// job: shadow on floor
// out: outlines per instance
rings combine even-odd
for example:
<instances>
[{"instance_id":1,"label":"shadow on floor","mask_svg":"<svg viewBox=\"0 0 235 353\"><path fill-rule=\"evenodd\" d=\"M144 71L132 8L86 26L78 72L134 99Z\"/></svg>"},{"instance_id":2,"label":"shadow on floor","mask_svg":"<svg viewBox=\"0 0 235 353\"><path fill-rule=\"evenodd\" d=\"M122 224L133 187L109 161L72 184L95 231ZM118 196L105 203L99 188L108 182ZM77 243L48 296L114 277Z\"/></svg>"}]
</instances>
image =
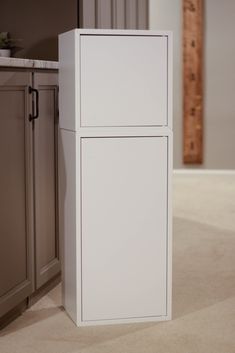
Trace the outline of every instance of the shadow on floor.
<instances>
[{"instance_id":1,"label":"shadow on floor","mask_svg":"<svg viewBox=\"0 0 235 353\"><path fill-rule=\"evenodd\" d=\"M48 319L49 318L58 314L64 310L63 306L59 306L55 307L44 308L37 310L33 310L29 309L22 313L22 315L3 329L0 333L0 337L4 336L15 331L17 331L25 328L34 324Z\"/></svg>"}]
</instances>

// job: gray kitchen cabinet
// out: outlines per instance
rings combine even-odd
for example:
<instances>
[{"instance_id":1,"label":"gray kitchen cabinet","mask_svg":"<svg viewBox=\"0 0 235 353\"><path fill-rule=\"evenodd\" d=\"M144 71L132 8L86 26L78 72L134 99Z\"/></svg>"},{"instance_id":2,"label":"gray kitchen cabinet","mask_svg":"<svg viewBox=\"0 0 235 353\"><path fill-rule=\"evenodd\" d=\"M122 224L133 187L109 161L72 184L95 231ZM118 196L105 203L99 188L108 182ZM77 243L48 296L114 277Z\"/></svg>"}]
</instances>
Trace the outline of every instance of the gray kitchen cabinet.
<instances>
[{"instance_id":1,"label":"gray kitchen cabinet","mask_svg":"<svg viewBox=\"0 0 235 353\"><path fill-rule=\"evenodd\" d=\"M28 88L32 83L32 75L28 72L1 72L0 79L0 159L1 166L0 179L0 292L0 315L4 314L32 293L33 287L33 270L32 265L33 243L33 205L32 194L33 190L32 175L32 130L28 118L30 107L30 98L28 92Z\"/></svg>"},{"instance_id":2,"label":"gray kitchen cabinet","mask_svg":"<svg viewBox=\"0 0 235 353\"><path fill-rule=\"evenodd\" d=\"M60 272L57 218L57 126L58 122L57 93L58 89L57 82L58 75L56 71L11 70L0 70L0 161L1 165L0 180L0 312L0 319L24 300L33 296L39 289ZM30 120L30 116L34 118L38 111L38 118Z\"/></svg>"}]
</instances>

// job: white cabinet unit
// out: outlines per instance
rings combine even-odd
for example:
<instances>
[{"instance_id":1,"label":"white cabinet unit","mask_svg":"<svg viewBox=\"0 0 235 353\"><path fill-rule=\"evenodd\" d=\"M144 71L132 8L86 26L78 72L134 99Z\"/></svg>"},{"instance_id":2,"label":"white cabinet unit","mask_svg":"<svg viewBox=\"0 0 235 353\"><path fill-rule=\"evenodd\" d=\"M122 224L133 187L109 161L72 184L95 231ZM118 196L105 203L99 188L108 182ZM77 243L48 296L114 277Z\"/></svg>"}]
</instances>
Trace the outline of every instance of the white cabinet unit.
<instances>
[{"instance_id":1,"label":"white cabinet unit","mask_svg":"<svg viewBox=\"0 0 235 353\"><path fill-rule=\"evenodd\" d=\"M59 152L60 190L60 233L63 240L63 298L65 309L78 326L88 325L148 321L166 320L171 318L171 181L172 159L172 107L171 36L170 32L90 30L74 30L61 35L59 39L60 119L60 148Z\"/></svg>"}]
</instances>

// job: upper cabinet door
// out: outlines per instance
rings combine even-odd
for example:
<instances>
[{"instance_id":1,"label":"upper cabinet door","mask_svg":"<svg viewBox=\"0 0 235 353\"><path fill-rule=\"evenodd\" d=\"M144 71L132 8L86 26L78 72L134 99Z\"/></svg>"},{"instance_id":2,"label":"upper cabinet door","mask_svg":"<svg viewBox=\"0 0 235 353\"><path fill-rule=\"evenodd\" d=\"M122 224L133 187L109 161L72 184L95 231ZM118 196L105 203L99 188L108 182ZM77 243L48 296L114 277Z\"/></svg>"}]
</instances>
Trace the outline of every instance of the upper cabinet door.
<instances>
[{"instance_id":1,"label":"upper cabinet door","mask_svg":"<svg viewBox=\"0 0 235 353\"><path fill-rule=\"evenodd\" d=\"M167 36L133 36L111 35L81 35L81 65L80 69L81 81L81 126L85 127L98 126L163 126L167 124Z\"/></svg>"}]
</instances>

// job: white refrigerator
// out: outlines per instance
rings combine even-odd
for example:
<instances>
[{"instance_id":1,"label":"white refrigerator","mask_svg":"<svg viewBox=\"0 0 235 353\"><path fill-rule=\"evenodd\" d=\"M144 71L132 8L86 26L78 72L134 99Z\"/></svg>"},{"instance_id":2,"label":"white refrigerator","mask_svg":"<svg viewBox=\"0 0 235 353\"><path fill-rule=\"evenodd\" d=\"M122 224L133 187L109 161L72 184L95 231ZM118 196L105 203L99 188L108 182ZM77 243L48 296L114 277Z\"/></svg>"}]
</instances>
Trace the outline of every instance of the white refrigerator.
<instances>
[{"instance_id":1,"label":"white refrigerator","mask_svg":"<svg viewBox=\"0 0 235 353\"><path fill-rule=\"evenodd\" d=\"M68 314L78 326L167 320L171 318L172 215L171 210L172 136L172 37L170 32L115 30L96 30L76 29L59 36L59 123L60 127L59 166L59 177L60 231L63 269L62 273L63 291L63 304Z\"/></svg>"}]
</instances>

